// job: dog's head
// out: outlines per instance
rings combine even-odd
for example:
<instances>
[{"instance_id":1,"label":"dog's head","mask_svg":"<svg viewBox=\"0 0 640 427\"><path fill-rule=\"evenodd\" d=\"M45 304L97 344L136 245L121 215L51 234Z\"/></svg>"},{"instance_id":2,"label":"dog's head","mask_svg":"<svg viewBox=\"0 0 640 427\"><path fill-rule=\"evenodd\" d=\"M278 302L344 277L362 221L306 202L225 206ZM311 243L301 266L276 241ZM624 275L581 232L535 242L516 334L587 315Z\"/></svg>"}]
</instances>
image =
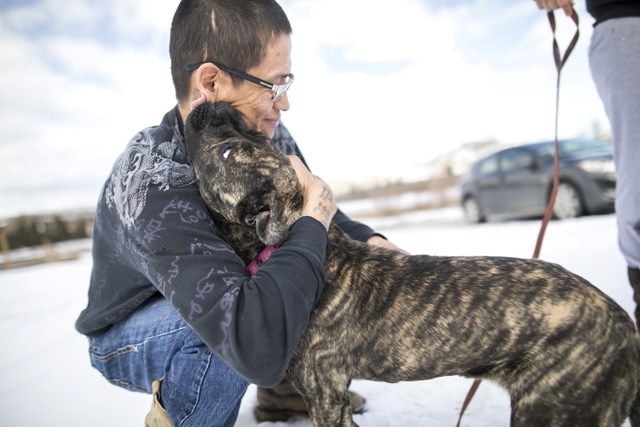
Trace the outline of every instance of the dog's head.
<instances>
[{"instance_id":1,"label":"dog's head","mask_svg":"<svg viewBox=\"0 0 640 427\"><path fill-rule=\"evenodd\" d=\"M209 103L196 108L188 117L185 126L185 138L189 160L194 168L202 198L221 224L224 237L239 251L238 245L256 245L256 238L265 245L278 245L286 238L289 228L300 215L303 199L298 179L289 161L265 135L248 128L239 112L228 104L219 103L213 104ZM254 242L241 241L249 239Z\"/></svg>"}]
</instances>

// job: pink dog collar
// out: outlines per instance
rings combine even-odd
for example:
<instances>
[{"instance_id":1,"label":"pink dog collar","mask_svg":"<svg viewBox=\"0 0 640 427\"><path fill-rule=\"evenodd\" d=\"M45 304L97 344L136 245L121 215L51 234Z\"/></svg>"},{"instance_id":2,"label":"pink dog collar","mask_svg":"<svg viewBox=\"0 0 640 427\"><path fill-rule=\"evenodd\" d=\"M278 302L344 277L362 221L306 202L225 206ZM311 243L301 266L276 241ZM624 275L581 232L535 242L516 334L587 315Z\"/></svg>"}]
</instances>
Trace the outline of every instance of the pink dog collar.
<instances>
[{"instance_id":1,"label":"pink dog collar","mask_svg":"<svg viewBox=\"0 0 640 427\"><path fill-rule=\"evenodd\" d=\"M246 265L245 270L252 278L257 274L258 268L264 264L269 258L276 248L275 246L266 246L251 262Z\"/></svg>"}]
</instances>

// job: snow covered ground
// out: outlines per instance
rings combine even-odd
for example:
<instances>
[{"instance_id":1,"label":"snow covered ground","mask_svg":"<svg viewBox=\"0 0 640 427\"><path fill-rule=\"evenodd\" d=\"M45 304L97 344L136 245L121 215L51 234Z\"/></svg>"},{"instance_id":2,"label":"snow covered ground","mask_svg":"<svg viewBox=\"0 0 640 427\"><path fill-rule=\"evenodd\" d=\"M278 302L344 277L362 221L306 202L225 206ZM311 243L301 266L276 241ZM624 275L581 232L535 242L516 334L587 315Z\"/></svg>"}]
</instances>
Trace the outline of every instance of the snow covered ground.
<instances>
[{"instance_id":1,"label":"snow covered ground","mask_svg":"<svg viewBox=\"0 0 640 427\"><path fill-rule=\"evenodd\" d=\"M73 427L141 427L150 403L150 396L125 391L107 383L89 365L86 339L75 332L73 325L77 315L86 303L86 289L91 265L89 256L85 255L79 260L12 270L0 271L0 343L0 425L8 427L58 426ZM458 209L440 211L411 214L396 218L367 221L398 245L412 252L445 255L498 255L528 257L532 255L540 220L491 223L471 226L462 222ZM552 222L548 228L540 258L558 263L583 276L614 298L630 313L633 309L632 294L626 278L626 265L617 248L615 218L612 214ZM403 426L454 426L462 402L471 383L468 379L448 377L428 381L394 384L354 381L351 388L368 398L367 412L354 418L362 427ZM463 420L463 426L508 426L509 402L506 393L493 384L483 382ZM256 392L252 386L245 397L237 424L244 427L257 425L251 414ZM263 425L276 427L309 425L307 419L288 424L280 423Z\"/></svg>"}]
</instances>

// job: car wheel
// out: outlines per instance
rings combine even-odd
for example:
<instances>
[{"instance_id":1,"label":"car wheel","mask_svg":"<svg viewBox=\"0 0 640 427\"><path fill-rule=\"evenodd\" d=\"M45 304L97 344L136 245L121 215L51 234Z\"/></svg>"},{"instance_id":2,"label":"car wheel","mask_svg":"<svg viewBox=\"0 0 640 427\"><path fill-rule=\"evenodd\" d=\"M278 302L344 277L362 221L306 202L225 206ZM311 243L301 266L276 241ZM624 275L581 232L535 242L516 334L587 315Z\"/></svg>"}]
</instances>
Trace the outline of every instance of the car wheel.
<instances>
[{"instance_id":1,"label":"car wheel","mask_svg":"<svg viewBox=\"0 0 640 427\"><path fill-rule=\"evenodd\" d=\"M579 193L575 187L571 184L566 182L560 182L558 188L557 196L553 210L554 217L559 219L574 218L583 214L584 210L583 204Z\"/></svg>"},{"instance_id":2,"label":"car wheel","mask_svg":"<svg viewBox=\"0 0 640 427\"><path fill-rule=\"evenodd\" d=\"M475 223L480 223L485 221L485 218L478 203L475 198L471 197L465 199L463 203L463 208L465 217L468 222Z\"/></svg>"}]
</instances>

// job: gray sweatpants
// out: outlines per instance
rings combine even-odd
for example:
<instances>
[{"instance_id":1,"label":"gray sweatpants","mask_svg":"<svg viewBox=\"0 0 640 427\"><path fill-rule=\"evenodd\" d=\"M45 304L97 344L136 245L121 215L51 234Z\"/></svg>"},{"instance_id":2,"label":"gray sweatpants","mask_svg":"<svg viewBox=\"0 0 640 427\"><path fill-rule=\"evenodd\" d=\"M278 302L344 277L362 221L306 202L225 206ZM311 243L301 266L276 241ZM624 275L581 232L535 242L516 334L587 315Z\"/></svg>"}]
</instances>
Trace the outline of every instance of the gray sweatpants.
<instances>
[{"instance_id":1,"label":"gray sweatpants","mask_svg":"<svg viewBox=\"0 0 640 427\"><path fill-rule=\"evenodd\" d=\"M596 26L594 30L589 51L591 73L610 122L614 146L614 156L617 177L615 206L618 224L619 244L622 253L626 259L629 267L640 268L640 17L627 17L608 20Z\"/></svg>"}]
</instances>

